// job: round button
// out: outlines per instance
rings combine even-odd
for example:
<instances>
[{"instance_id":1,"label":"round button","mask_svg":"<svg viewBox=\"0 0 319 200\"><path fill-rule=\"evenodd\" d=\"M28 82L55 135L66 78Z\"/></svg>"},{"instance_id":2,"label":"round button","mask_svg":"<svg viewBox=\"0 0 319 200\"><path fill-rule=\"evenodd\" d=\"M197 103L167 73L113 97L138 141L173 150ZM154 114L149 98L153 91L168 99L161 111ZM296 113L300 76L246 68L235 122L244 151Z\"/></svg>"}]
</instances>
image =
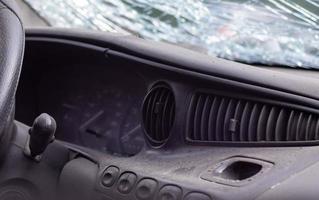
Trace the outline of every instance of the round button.
<instances>
[{"instance_id":1,"label":"round button","mask_svg":"<svg viewBox=\"0 0 319 200\"><path fill-rule=\"evenodd\" d=\"M102 184L106 187L111 187L115 182L119 174L119 169L116 167L112 166L108 168L107 168L103 174L102 180Z\"/></svg>"},{"instance_id":2,"label":"round button","mask_svg":"<svg viewBox=\"0 0 319 200\"><path fill-rule=\"evenodd\" d=\"M137 199L142 200L152 200L157 188L157 181L156 181L152 179L144 179L138 183L136 191L136 195Z\"/></svg>"},{"instance_id":3,"label":"round button","mask_svg":"<svg viewBox=\"0 0 319 200\"><path fill-rule=\"evenodd\" d=\"M187 195L184 199L185 200L211 200L211 199L208 195L201 193L197 193L193 192L195 193L191 193Z\"/></svg>"},{"instance_id":4,"label":"round button","mask_svg":"<svg viewBox=\"0 0 319 200\"><path fill-rule=\"evenodd\" d=\"M117 188L120 193L127 194L132 190L136 182L137 178L137 176L135 174L128 172L122 174L118 182L118 184Z\"/></svg>"},{"instance_id":5,"label":"round button","mask_svg":"<svg viewBox=\"0 0 319 200\"><path fill-rule=\"evenodd\" d=\"M171 186L164 186L160 191L158 195L158 196L157 200L181 200L182 192L182 191L179 187L170 185Z\"/></svg>"}]
</instances>

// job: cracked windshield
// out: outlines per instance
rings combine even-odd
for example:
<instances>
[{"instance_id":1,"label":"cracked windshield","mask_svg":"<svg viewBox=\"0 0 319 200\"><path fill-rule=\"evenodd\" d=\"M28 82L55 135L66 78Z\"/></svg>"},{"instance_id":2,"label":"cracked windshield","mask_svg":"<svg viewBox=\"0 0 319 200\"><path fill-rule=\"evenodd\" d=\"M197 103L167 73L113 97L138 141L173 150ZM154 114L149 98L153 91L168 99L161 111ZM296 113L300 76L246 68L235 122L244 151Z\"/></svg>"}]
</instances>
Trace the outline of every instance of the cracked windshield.
<instances>
[{"instance_id":1,"label":"cracked windshield","mask_svg":"<svg viewBox=\"0 0 319 200\"><path fill-rule=\"evenodd\" d=\"M265 65L271 65L301 68L319 68L319 0L40 0L23 0L43 19L48 26L75 28L87 29L136 35L146 39L171 43L213 56L246 63Z\"/></svg>"}]
</instances>

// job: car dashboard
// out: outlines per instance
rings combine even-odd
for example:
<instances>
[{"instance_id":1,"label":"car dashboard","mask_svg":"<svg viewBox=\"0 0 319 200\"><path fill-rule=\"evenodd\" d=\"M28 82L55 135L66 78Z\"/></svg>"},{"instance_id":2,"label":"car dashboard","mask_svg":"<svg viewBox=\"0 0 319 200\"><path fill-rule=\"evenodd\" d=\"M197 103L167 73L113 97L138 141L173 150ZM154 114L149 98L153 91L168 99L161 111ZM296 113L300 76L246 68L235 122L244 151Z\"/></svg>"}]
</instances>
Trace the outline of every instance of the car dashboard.
<instances>
[{"instance_id":1,"label":"car dashboard","mask_svg":"<svg viewBox=\"0 0 319 200\"><path fill-rule=\"evenodd\" d=\"M315 183L317 175L310 177L307 170L319 167L317 154L319 141L319 90L313 85L317 79L245 65L216 58L210 59L187 50L182 50L140 41L126 36L108 36L80 33L75 36L68 31L30 30L27 32L25 58L16 100L16 120L32 126L33 119L42 112L51 114L57 122L56 138L62 143L68 146L75 156L64 166L58 181L62 188L72 195L92 195L97 199L113 200L138 199L183 199L187 200L236 199L275 199L280 194L284 200L305 192L311 197L314 193L311 188L298 187L303 183Z\"/></svg>"}]
</instances>

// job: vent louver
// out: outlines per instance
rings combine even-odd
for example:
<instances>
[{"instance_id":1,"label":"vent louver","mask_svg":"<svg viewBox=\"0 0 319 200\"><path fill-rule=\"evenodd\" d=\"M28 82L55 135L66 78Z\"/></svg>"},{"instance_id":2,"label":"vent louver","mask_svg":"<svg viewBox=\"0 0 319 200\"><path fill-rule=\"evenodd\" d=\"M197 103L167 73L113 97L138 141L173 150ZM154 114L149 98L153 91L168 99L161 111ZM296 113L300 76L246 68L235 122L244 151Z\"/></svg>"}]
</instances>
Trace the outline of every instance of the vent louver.
<instances>
[{"instance_id":1,"label":"vent louver","mask_svg":"<svg viewBox=\"0 0 319 200\"><path fill-rule=\"evenodd\" d=\"M153 87L146 97L143 104L143 119L144 127L146 135L150 142L154 146L159 146L165 143L168 138L174 121L175 115L175 102L173 93L169 87L165 84L159 84Z\"/></svg>"},{"instance_id":2,"label":"vent louver","mask_svg":"<svg viewBox=\"0 0 319 200\"><path fill-rule=\"evenodd\" d=\"M319 140L319 117L317 114L286 107L247 100L243 100L227 97L202 93L197 93L192 99L187 118L187 140L193 142L203 142L210 143L222 142L246 144L257 144L261 143L268 144L285 144L290 143L315 141Z\"/></svg>"}]
</instances>

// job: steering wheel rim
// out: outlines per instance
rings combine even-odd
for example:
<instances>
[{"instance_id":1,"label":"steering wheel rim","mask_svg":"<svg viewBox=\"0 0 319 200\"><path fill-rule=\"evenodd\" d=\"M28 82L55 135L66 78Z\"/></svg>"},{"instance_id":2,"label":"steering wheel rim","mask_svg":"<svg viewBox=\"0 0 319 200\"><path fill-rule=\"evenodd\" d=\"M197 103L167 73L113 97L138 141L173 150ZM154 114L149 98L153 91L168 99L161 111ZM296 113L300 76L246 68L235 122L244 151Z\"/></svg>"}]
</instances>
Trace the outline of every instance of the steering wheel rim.
<instances>
[{"instance_id":1,"label":"steering wheel rim","mask_svg":"<svg viewBox=\"0 0 319 200\"><path fill-rule=\"evenodd\" d=\"M24 45L25 41L23 25L17 12L18 8L16 3L12 0L0 0L0 146L7 146L3 144L10 138L10 128L13 127L14 112L15 102L15 95L18 84L22 64L24 49ZM0 148L0 154L2 151Z\"/></svg>"}]
</instances>

